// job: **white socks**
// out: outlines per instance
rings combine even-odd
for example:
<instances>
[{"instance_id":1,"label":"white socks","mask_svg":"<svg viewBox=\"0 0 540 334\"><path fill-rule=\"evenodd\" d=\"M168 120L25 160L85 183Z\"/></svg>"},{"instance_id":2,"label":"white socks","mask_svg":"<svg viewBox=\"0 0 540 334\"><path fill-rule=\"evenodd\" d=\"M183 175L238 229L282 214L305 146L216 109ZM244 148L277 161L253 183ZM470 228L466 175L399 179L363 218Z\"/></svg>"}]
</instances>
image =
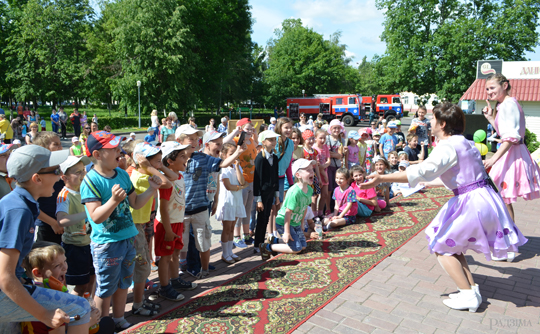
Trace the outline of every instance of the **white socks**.
<instances>
[{"instance_id":1,"label":"white socks","mask_svg":"<svg viewBox=\"0 0 540 334\"><path fill-rule=\"evenodd\" d=\"M232 244L232 242L221 242L222 246L222 257L226 259L231 257L230 253L229 252L229 244Z\"/></svg>"}]
</instances>

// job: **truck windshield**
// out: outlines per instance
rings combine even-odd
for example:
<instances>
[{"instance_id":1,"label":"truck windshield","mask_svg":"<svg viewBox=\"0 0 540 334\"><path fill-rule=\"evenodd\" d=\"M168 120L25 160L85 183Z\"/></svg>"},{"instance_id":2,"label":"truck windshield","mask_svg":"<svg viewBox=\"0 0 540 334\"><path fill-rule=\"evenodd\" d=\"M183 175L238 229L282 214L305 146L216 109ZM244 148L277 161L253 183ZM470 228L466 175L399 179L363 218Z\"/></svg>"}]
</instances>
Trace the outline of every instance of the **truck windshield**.
<instances>
[{"instance_id":1,"label":"truck windshield","mask_svg":"<svg viewBox=\"0 0 540 334\"><path fill-rule=\"evenodd\" d=\"M392 99L392 103L395 104L400 104L401 102L399 97L393 97Z\"/></svg>"}]
</instances>

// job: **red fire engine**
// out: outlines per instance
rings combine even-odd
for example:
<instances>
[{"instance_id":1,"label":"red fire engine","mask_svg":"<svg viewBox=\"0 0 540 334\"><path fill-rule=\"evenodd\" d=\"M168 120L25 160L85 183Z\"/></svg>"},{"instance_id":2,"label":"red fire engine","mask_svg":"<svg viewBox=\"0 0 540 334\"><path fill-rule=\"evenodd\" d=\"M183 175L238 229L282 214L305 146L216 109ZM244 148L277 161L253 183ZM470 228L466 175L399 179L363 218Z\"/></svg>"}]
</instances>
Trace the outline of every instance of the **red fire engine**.
<instances>
[{"instance_id":1,"label":"red fire engine","mask_svg":"<svg viewBox=\"0 0 540 334\"><path fill-rule=\"evenodd\" d=\"M389 120L401 118L403 107L398 95L381 95L377 96L374 104L372 97L363 97L359 94L316 94L312 97L287 98L287 113L289 118L298 119L300 114L313 115L314 120L319 113L323 114L323 118L328 121L335 118L341 119L345 126L353 126L362 121L369 121L369 114L373 106L375 106L377 113Z\"/></svg>"}]
</instances>

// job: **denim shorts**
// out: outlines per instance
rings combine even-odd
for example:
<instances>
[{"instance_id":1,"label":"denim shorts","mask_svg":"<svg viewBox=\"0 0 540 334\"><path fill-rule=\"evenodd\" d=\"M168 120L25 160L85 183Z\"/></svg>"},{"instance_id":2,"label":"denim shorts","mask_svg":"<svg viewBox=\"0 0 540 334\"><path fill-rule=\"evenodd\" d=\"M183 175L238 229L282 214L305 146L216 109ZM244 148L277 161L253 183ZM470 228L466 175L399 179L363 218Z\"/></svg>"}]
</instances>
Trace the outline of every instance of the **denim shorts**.
<instances>
[{"instance_id":1,"label":"denim shorts","mask_svg":"<svg viewBox=\"0 0 540 334\"><path fill-rule=\"evenodd\" d=\"M117 289L126 289L130 287L132 280L135 263L136 251L134 245L134 237L120 241L102 244L91 243L91 247L94 265L96 272L96 295L101 298L106 298L112 296Z\"/></svg>"},{"instance_id":2,"label":"denim shorts","mask_svg":"<svg viewBox=\"0 0 540 334\"><path fill-rule=\"evenodd\" d=\"M25 286L35 301L46 309L51 310L61 309L71 317L79 315L82 319L70 323L74 325L81 325L90 322L90 306L87 300L81 297L64 292L40 287L29 286ZM0 322L16 322L37 321L37 319L14 302L0 290Z\"/></svg>"},{"instance_id":3,"label":"denim shorts","mask_svg":"<svg viewBox=\"0 0 540 334\"><path fill-rule=\"evenodd\" d=\"M306 241L305 236L302 230L302 226L290 226L290 236L291 236L293 240L289 240L287 244L291 249L292 250L296 252L300 251L307 246L307 242ZM280 235L283 236L284 232L284 225L276 224L276 228Z\"/></svg>"},{"instance_id":4,"label":"denim shorts","mask_svg":"<svg viewBox=\"0 0 540 334\"><path fill-rule=\"evenodd\" d=\"M70 285L83 285L89 283L90 279L90 276L94 275L95 273L90 245L84 246L77 246L75 245L62 243L62 247L64 248L68 266L66 277L66 283Z\"/></svg>"}]
</instances>

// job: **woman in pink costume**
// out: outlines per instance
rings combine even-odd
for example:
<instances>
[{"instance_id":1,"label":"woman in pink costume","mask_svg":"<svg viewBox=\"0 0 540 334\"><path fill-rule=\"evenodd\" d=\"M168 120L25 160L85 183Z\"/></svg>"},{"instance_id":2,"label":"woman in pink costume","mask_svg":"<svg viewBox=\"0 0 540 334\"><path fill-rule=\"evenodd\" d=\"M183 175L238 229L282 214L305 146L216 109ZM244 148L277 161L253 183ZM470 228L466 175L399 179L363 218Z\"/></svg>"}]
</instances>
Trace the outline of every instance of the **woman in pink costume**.
<instances>
[{"instance_id":1,"label":"woman in pink costume","mask_svg":"<svg viewBox=\"0 0 540 334\"><path fill-rule=\"evenodd\" d=\"M445 186L453 190L455 196L445 204L426 230L429 252L435 253L440 264L457 285L459 293L451 294L449 299L442 301L447 306L454 309L467 309L471 312L475 312L482 301L478 285L475 284L464 255L467 250L483 253L487 260L491 260L491 253L498 257L504 257L509 252L516 251L518 246L523 245L527 240L515 225L501 197L493 187L484 168L479 151L475 147L473 143L465 139L462 135L465 125L465 116L459 107L450 103L444 103L436 106L433 111L434 116L431 121L432 133L440 140L428 158L419 164L410 166L406 171L383 175L376 174L368 176L369 182L362 184L361 188L371 188L382 182L408 183L413 187L421 183L431 186Z\"/></svg>"},{"instance_id":2,"label":"woman in pink costume","mask_svg":"<svg viewBox=\"0 0 540 334\"><path fill-rule=\"evenodd\" d=\"M522 197L526 200L530 200L540 198L540 171L537 164L533 161L524 141L526 127L524 114L522 108L514 97L509 97L510 83L502 74L493 74L486 79L487 102L488 106L483 109L484 116L493 126L499 135L502 143L499 149L491 158L484 161L484 165L487 170L491 167L489 174L495 184L499 189L502 197L513 219L514 215L512 203L516 202L518 197ZM490 100L497 102L495 110L491 108Z\"/></svg>"}]
</instances>

